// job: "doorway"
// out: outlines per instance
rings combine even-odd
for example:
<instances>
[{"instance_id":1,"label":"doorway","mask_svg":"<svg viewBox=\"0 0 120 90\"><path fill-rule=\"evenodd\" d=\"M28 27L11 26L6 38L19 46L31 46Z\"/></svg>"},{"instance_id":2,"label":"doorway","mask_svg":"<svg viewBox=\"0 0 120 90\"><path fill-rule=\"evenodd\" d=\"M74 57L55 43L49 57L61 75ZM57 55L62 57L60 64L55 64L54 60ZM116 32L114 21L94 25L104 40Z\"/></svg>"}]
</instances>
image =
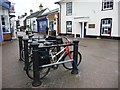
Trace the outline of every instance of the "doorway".
<instances>
[{"instance_id":1,"label":"doorway","mask_svg":"<svg viewBox=\"0 0 120 90\"><path fill-rule=\"evenodd\" d=\"M81 29L80 34L80 38L85 38L86 36L86 28L87 22L80 22Z\"/></svg>"}]
</instances>

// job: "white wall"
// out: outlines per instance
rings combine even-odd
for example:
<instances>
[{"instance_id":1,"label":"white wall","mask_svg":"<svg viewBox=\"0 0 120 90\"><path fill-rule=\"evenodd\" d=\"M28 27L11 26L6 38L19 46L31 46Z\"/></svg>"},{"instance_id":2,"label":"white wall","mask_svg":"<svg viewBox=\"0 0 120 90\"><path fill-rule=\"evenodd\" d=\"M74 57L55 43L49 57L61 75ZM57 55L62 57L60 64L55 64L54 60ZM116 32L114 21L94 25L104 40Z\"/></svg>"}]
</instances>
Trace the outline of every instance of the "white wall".
<instances>
[{"instance_id":1,"label":"white wall","mask_svg":"<svg viewBox=\"0 0 120 90\"><path fill-rule=\"evenodd\" d=\"M120 2L119 0L118 7L118 24L120 24ZM118 34L120 38L120 25L118 25Z\"/></svg>"},{"instance_id":2,"label":"white wall","mask_svg":"<svg viewBox=\"0 0 120 90\"><path fill-rule=\"evenodd\" d=\"M67 4L63 3L61 5L61 18L60 16L61 20L61 33L66 33L66 9L65 5Z\"/></svg>"},{"instance_id":3,"label":"white wall","mask_svg":"<svg viewBox=\"0 0 120 90\"><path fill-rule=\"evenodd\" d=\"M13 37L11 38L16 38L16 21L14 16L13 18L11 18L10 22L11 20L11 27L13 30Z\"/></svg>"},{"instance_id":4,"label":"white wall","mask_svg":"<svg viewBox=\"0 0 120 90\"><path fill-rule=\"evenodd\" d=\"M35 26L34 31L38 32L37 31L37 23L36 19L37 19L35 16L34 18L29 19L28 18L26 22L28 23L26 24L30 26L30 21L31 23L31 27L33 31L33 21L35 21Z\"/></svg>"},{"instance_id":5,"label":"white wall","mask_svg":"<svg viewBox=\"0 0 120 90\"><path fill-rule=\"evenodd\" d=\"M73 7L72 16L66 16L66 3L61 3L61 33L66 33L66 21L68 20L73 21L72 26L73 24L73 33L72 31L73 35L75 33L79 34L81 32L80 30L80 26L78 24L80 22L87 21L87 25L88 27L88 24L95 24L95 28L91 29L87 27L87 32L86 30L86 35L99 36L100 36L100 31L101 19L106 18L112 18L112 29L111 36L115 36L114 37L118 36L118 3L116 2L114 2L114 5L113 10L101 11L102 9L102 0L96 0L98 1L93 0L87 1L89 0L73 0ZM87 20L83 19L84 18L74 19L76 17L90 17ZM71 1L67 0L65 0L69 2ZM76 23L77 21L78 23Z\"/></svg>"}]
</instances>

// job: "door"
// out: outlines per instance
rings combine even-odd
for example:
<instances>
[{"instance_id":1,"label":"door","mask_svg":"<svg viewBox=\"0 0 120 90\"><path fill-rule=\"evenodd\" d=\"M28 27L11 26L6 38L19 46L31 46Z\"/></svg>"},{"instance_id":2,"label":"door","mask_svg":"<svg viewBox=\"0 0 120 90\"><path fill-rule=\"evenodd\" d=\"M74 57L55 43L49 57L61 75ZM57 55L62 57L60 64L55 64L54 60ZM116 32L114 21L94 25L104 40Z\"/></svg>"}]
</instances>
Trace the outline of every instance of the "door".
<instances>
[{"instance_id":1,"label":"door","mask_svg":"<svg viewBox=\"0 0 120 90\"><path fill-rule=\"evenodd\" d=\"M80 36L82 38L86 37L86 28L87 22L82 22L80 23L81 27L81 31Z\"/></svg>"},{"instance_id":2,"label":"door","mask_svg":"<svg viewBox=\"0 0 120 90\"><path fill-rule=\"evenodd\" d=\"M84 37L86 37L86 27L87 23L86 22L82 22L84 23Z\"/></svg>"}]
</instances>

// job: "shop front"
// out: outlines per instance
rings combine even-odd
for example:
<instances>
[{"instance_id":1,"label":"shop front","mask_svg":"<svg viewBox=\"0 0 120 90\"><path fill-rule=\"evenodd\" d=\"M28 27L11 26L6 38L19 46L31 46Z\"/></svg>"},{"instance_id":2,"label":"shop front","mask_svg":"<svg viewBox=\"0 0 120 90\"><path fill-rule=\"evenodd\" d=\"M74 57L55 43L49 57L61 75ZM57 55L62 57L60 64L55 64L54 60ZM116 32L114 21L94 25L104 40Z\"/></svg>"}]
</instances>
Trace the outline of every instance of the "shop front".
<instances>
[{"instance_id":1,"label":"shop front","mask_svg":"<svg viewBox=\"0 0 120 90\"><path fill-rule=\"evenodd\" d=\"M59 35L60 30L59 29L59 13L58 12L55 12L48 14L48 18L49 26L49 30L52 31L54 30L56 33L56 35Z\"/></svg>"},{"instance_id":2,"label":"shop front","mask_svg":"<svg viewBox=\"0 0 120 90\"><path fill-rule=\"evenodd\" d=\"M37 20L37 29L39 33L46 33L46 27L48 27L48 22L46 16L42 16L44 17L39 17Z\"/></svg>"},{"instance_id":3,"label":"shop front","mask_svg":"<svg viewBox=\"0 0 120 90\"><path fill-rule=\"evenodd\" d=\"M1 25L0 24L1 31L0 33L2 34L0 36L1 40L7 41L5 40L11 40L12 39L11 35L10 26L9 14L9 10L11 6L11 2L10 2L7 0L2 0L1 4L2 8L0 13L0 17ZM3 40L2 38L3 36Z\"/></svg>"}]
</instances>

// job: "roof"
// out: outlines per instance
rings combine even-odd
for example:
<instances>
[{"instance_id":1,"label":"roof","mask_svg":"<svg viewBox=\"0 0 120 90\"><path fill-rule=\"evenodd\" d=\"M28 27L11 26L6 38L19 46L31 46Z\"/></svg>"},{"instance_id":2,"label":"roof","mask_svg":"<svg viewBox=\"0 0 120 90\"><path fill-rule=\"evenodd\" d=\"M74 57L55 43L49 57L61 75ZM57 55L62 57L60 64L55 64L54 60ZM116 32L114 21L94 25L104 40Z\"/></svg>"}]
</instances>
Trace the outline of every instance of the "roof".
<instances>
[{"instance_id":1,"label":"roof","mask_svg":"<svg viewBox=\"0 0 120 90\"><path fill-rule=\"evenodd\" d=\"M26 17L26 19L30 19L31 18L40 16L46 9L43 9L43 10L35 12L30 15Z\"/></svg>"},{"instance_id":2,"label":"roof","mask_svg":"<svg viewBox=\"0 0 120 90\"><path fill-rule=\"evenodd\" d=\"M59 12L60 11L59 8L57 8L55 9L50 11L49 13Z\"/></svg>"},{"instance_id":3,"label":"roof","mask_svg":"<svg viewBox=\"0 0 120 90\"><path fill-rule=\"evenodd\" d=\"M38 18L45 16L47 16L47 15L52 13L59 12L59 8L55 8L57 9L51 10L49 12L39 15L38 14Z\"/></svg>"},{"instance_id":4,"label":"roof","mask_svg":"<svg viewBox=\"0 0 120 90\"><path fill-rule=\"evenodd\" d=\"M58 3L64 2L64 0L60 0L56 2L54 3L56 4L60 4Z\"/></svg>"}]
</instances>

